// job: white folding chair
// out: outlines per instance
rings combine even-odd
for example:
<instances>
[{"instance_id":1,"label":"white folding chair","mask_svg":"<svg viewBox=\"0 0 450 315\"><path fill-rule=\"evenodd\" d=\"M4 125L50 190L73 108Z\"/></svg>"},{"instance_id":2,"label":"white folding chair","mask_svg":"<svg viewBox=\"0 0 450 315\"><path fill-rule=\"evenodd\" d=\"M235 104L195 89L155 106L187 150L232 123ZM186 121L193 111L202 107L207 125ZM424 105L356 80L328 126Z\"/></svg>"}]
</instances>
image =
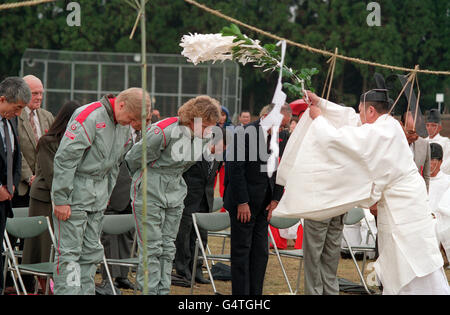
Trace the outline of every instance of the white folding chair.
<instances>
[{"instance_id":1,"label":"white folding chair","mask_svg":"<svg viewBox=\"0 0 450 315\"><path fill-rule=\"evenodd\" d=\"M52 232L50 221L48 217L40 216L34 217L26 217L8 218L4 235L5 239L5 244L7 251L7 256L6 256L8 267L12 274L13 280L16 276L18 280L23 293L26 295L28 294L24 285L21 274L28 274L36 276L46 277L47 279L46 289L45 293L48 294L49 288L49 281L53 274L54 265L53 261L54 257L54 248L56 248L56 243L53 231ZM22 239L33 238L45 232L47 230L51 237L52 245L49 261L50 262L29 264L19 264L13 247L9 239L9 235ZM20 289L16 281L14 281L15 287L18 294L20 294Z\"/></svg>"},{"instance_id":2,"label":"white folding chair","mask_svg":"<svg viewBox=\"0 0 450 315\"><path fill-rule=\"evenodd\" d=\"M135 227L134 217L133 214L113 214L109 215L105 215L103 221L102 232L106 234L113 235L119 235L125 233L129 231ZM103 264L114 295L117 294L111 274L108 265L113 265L127 267L134 267L138 268L139 264L139 260L138 257L133 257L134 253L134 245L131 253L131 257L122 259L116 258L107 258L103 254ZM137 288L137 282L135 281L134 289L134 293L136 294Z\"/></svg>"},{"instance_id":3,"label":"white folding chair","mask_svg":"<svg viewBox=\"0 0 450 315\"><path fill-rule=\"evenodd\" d=\"M28 215L29 208L27 207L22 207L18 208L14 208L12 209L14 217L14 218L23 217L27 217ZM3 274L3 278L5 282L6 279L8 268L10 263L5 259ZM14 251L14 255L17 257L21 258L23 253L22 250L16 250L15 246L13 244ZM6 257L6 253L7 247L5 240L3 242L3 247L5 251L1 254ZM16 281L14 277L13 278L13 282L15 282ZM3 289L5 289L4 285L6 284L4 282L3 287Z\"/></svg>"},{"instance_id":4,"label":"white folding chair","mask_svg":"<svg viewBox=\"0 0 450 315\"><path fill-rule=\"evenodd\" d=\"M225 250L225 247L227 238L230 238L230 230L224 230L222 231L210 231L208 232L208 236L217 237L221 237L223 238L222 247L221 253L223 254ZM213 212L215 212L221 210L223 206L223 199L220 197L215 197L214 199L213 208ZM209 247L207 245L207 250L210 255L211 253ZM216 262L212 261L213 265Z\"/></svg>"},{"instance_id":5,"label":"white folding chair","mask_svg":"<svg viewBox=\"0 0 450 315\"><path fill-rule=\"evenodd\" d=\"M207 260L211 260L224 261L231 262L231 254L207 254L203 245L199 229L203 229L209 232L212 231L219 232L217 231L222 231L230 227L230 220L228 212L214 212L212 213L192 213L193 222L193 226L195 230L197 238L196 243L194 257L193 267L191 277L191 294L193 294L193 290L195 279L196 269L198 257L198 250L200 247L201 254L205 263L210 280L215 294L217 294L217 292L213 277Z\"/></svg>"},{"instance_id":6,"label":"white folding chair","mask_svg":"<svg viewBox=\"0 0 450 315\"><path fill-rule=\"evenodd\" d=\"M375 245L371 246L370 245L364 246L360 245L356 246L350 244L344 230L343 233L343 238L347 246L342 248L348 250L351 256L362 284L364 288L368 294L372 294L368 287L364 277L365 266L367 253L371 252L375 252ZM372 236L375 241L375 237L371 230L370 226L365 216L364 210L360 208L353 208L346 213L344 217L344 225L352 225L357 223L364 219L368 227L368 236L366 237ZM354 254L356 252L363 252L363 259L362 270L361 270L357 261Z\"/></svg>"},{"instance_id":7,"label":"white folding chair","mask_svg":"<svg viewBox=\"0 0 450 315\"><path fill-rule=\"evenodd\" d=\"M268 230L270 238L270 241L273 245L274 252L270 252L276 255L283 273L286 282L288 286L289 290L291 294L297 294L299 290L300 281L301 273L303 262L303 249L283 250L278 249L270 227L271 226L278 229L285 229L293 226L297 224L301 219L289 218L285 218L273 216L270 221ZM296 288L295 292L293 291L285 269L281 259L281 257L286 257L290 258L299 259L299 269L297 275L297 281Z\"/></svg>"}]
</instances>

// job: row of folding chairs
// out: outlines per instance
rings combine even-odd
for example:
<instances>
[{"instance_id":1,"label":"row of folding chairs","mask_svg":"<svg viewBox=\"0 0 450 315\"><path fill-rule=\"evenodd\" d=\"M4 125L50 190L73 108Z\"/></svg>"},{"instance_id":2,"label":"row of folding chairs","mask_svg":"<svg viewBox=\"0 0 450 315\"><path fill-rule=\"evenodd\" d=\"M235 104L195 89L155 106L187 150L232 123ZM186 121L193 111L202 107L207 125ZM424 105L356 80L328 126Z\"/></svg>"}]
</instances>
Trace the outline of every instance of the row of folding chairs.
<instances>
[{"instance_id":1,"label":"row of folding chairs","mask_svg":"<svg viewBox=\"0 0 450 315\"><path fill-rule=\"evenodd\" d=\"M225 243L225 239L230 237L230 221L228 212L215 212L211 213L192 213L193 223L197 238L193 266L197 265L198 256L201 255L205 264L214 293L218 294L210 266L208 261L212 261L213 265L217 261L222 261L231 262L231 255L224 253ZM271 218L268 231L269 235L269 240L273 245L273 250L269 253L276 256L280 266L290 294L297 294L299 291L301 274L302 270L304 257L302 249L288 249L284 250L278 249L271 230L270 226L279 229L285 229L296 225L301 219L274 217ZM372 292L368 287L364 277L364 269L367 254L375 251L375 246L351 246L344 230L343 238L347 246L345 247L350 253L361 283L368 294L372 294ZM209 236L217 236L224 237L224 241L221 254L212 254L208 247L205 248L201 240L200 229L206 230ZM299 260L299 265L297 275L295 291L293 290L281 257L285 257ZM359 208L355 208L348 211L344 217L344 225L353 225L364 219L369 226L363 209ZM354 253L357 252L364 252L362 272ZM191 287L190 293L193 294L196 268L193 268L192 272ZM375 239L375 237L369 227L369 235Z\"/></svg>"},{"instance_id":2,"label":"row of folding chairs","mask_svg":"<svg viewBox=\"0 0 450 315\"><path fill-rule=\"evenodd\" d=\"M50 218L42 216L28 217L28 208L13 208L14 218L8 218L4 234L3 248L4 248L3 254L5 258L5 264L3 272L4 277L3 290L2 294L4 294L7 272L10 271L11 275L17 294L28 294L22 278L22 274L37 276L47 278L46 285L45 294L49 294L49 288L50 280L53 275L54 265L55 248L57 248L54 233L51 227ZM49 233L52 243L51 251L49 261L44 263L27 264L19 263L19 260L22 256L22 252L15 248L15 244L12 244L9 236L23 240L38 236L45 232ZM133 214L126 214L124 215L105 215L103 223L103 232L107 234L118 235L129 231L135 227ZM107 258L103 255L102 265L104 265L107 276L114 294L117 294L108 266L115 265L128 267L137 269L139 264L138 258L134 256L136 245L136 236L131 251L132 257L124 259L115 259ZM137 289L135 284L134 292L135 294ZM37 289L37 281L36 286L35 293Z\"/></svg>"},{"instance_id":3,"label":"row of folding chairs","mask_svg":"<svg viewBox=\"0 0 450 315\"><path fill-rule=\"evenodd\" d=\"M7 220L4 239L5 259L4 279L6 279L6 271L10 270L17 293L20 294L21 289L23 294L28 294L20 274L29 274L47 278L46 294L49 289L49 280L52 276L54 266L53 262L56 245L55 237L48 217L27 217L29 208L14 208L15 217ZM230 237L230 221L228 212L216 212L210 213L192 213L193 224L197 237L193 266L197 266L197 261L200 254L203 258L211 283L214 293L218 294L213 277L208 261L220 261L231 262L230 254L224 254L225 240ZM17 259L21 256L21 252L15 249L9 238L8 234L16 238L25 239L37 236L47 231L50 235L53 244L48 263L30 264L19 264ZM268 228L269 240L273 245L273 249L270 253L276 256L280 266L287 285L291 294L296 294L299 290L303 259L303 249L283 250L278 249L270 228ZM125 215L104 215L103 233L117 235L130 231L135 226L132 213ZM138 257L134 257L136 238L132 250L132 257L125 259L107 259L104 255L103 262L114 295L116 293L114 285L108 266L113 265L123 266L137 269L139 265ZM367 293L371 293L364 279L364 268L366 261L366 255L364 255L362 272L355 257L354 252L362 252L366 253L375 251L374 246L351 246L344 232L343 237L356 268L361 281ZM213 255L208 247L204 247L202 242L199 242L200 236L200 228L208 231L208 236L216 236L223 237L222 253ZM299 264L295 292L292 288L283 263L281 257L299 259ZM356 208L349 210L344 219L344 224L351 225L366 219L363 209ZM285 229L297 224L300 219L273 217L268 224L278 229ZM214 204L214 210L220 210L223 204L220 198L216 198ZM193 293L196 268L193 268L191 282L191 294ZM134 293L137 289L135 284ZM369 230L373 238L373 233Z\"/></svg>"}]
</instances>

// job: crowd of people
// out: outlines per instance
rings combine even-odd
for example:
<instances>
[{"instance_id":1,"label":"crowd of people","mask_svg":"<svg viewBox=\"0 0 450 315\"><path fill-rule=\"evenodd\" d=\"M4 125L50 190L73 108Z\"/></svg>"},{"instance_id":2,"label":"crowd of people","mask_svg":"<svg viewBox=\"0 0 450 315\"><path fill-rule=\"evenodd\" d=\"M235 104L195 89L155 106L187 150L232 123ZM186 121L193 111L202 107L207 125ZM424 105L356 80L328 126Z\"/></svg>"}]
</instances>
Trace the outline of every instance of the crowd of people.
<instances>
[{"instance_id":1,"label":"crowd of people","mask_svg":"<svg viewBox=\"0 0 450 315\"><path fill-rule=\"evenodd\" d=\"M255 120L249 110L241 110L234 124L228 109L211 97L203 95L191 99L180 107L176 116L162 119L158 110L152 107L149 94L138 88L129 88L116 95L106 95L98 101L84 105L72 100L63 104L55 117L41 107L45 88L39 78L29 75L22 78L10 77L0 83L0 133L3 147L0 166L0 234L2 239L7 218L13 215L13 207L29 207L29 216L51 216L57 244L52 290L54 294L94 294L103 288L107 292L108 283L104 266L102 272L103 284L99 287L94 284L97 268L103 257L126 258L132 256L133 240L137 243L139 262L136 279L139 289L154 295L169 295L174 274L189 283L195 266L195 282L210 283L203 276L201 260L193 267L196 237L191 216L195 212L212 212L216 182L224 203L222 211L229 212L231 227L231 263L232 295L262 295L268 259L268 229L270 220L285 192L285 188L276 182L277 172L269 176L265 167L270 149L272 130L263 129L261 123L274 108L274 104L265 105ZM419 257L416 249L403 244L410 267L403 274L409 281L400 280L402 293L420 292L449 294L448 283L442 268L448 266L449 247L450 189L450 139L440 136L442 125L439 111L431 110L427 118L428 139L418 137L413 115L407 111L396 125L402 126L402 136L392 142L401 154L405 169L414 164L414 174L401 170L387 174L371 204L367 206L377 218L381 212L379 249L381 261L377 274L386 294L399 294L398 283L391 282L402 258L394 257L399 249L388 245L392 235L386 227L397 223L400 211L411 211L414 220L404 225L416 231L418 245L427 237L432 240L424 245L431 257ZM343 213L323 220L305 219L297 233L304 251L305 294L339 294L339 286L337 276L343 228ZM323 100L308 91L310 103L300 99L281 107L282 121L278 132L279 158L283 161L283 154L290 137L303 121L302 116L309 108L309 118L322 126L323 139L330 138L334 146L347 147L325 132L335 132L322 120ZM386 113L387 99L377 91L369 91L361 98L359 123L371 126ZM23 245L22 263L49 262L52 240L45 233L38 237L26 240ZM136 230L117 236L102 234L102 219L107 214L133 214ZM417 192L405 204L411 207L388 206L381 199L403 183ZM119 289L132 289L133 285L128 278L128 268L111 268L115 286ZM44 291L46 279L27 276L23 279L30 292L36 285ZM147 175L143 177L142 156L146 151ZM146 126L142 126L142 104L147 107ZM428 291L422 281L424 277L431 283L439 284ZM340 112L339 105L326 106L328 112ZM202 242L206 246L208 239L207 231L201 231ZM146 198L146 216L142 215L144 194ZM357 153L366 158L364 145ZM423 219L429 213L433 214L433 220ZM421 228L411 226L421 221ZM201 149L191 151L198 143ZM353 139L345 133L343 139Z\"/></svg>"}]
</instances>

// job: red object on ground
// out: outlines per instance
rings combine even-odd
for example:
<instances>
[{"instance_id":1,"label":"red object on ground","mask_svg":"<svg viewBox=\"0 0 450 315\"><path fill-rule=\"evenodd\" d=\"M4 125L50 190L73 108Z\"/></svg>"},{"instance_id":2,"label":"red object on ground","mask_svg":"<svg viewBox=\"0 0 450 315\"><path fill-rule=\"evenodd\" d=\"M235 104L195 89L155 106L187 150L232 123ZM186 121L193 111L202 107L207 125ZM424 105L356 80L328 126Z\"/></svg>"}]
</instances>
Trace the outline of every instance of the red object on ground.
<instances>
[{"instance_id":1,"label":"red object on ground","mask_svg":"<svg viewBox=\"0 0 450 315\"><path fill-rule=\"evenodd\" d=\"M297 237L294 248L297 249L302 249L303 233L303 228L301 224L300 224L297 231Z\"/></svg>"},{"instance_id":2,"label":"red object on ground","mask_svg":"<svg viewBox=\"0 0 450 315\"><path fill-rule=\"evenodd\" d=\"M285 238L281 237L279 233L279 229L269 226L269 228L270 228L275 242L278 249L286 249L287 247L287 241ZM271 242L270 247L271 248L273 248L273 244Z\"/></svg>"}]
</instances>

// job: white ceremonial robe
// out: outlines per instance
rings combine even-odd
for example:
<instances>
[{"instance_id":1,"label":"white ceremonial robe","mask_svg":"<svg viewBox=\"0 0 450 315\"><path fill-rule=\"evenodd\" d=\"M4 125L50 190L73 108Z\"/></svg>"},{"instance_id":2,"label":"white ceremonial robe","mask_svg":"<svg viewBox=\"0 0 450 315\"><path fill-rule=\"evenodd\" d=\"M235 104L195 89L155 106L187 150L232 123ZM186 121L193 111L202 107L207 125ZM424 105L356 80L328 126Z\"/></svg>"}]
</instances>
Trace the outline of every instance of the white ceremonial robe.
<instances>
[{"instance_id":1,"label":"white ceremonial robe","mask_svg":"<svg viewBox=\"0 0 450 315\"><path fill-rule=\"evenodd\" d=\"M378 225L379 257L375 264L375 270L384 287L384 294L399 294L401 289L417 277L426 277L443 266L443 260L438 247L435 229L435 223L427 204L427 192L425 183L418 172L405 136L399 122L389 115L383 115L372 124L361 125L359 117L352 108L344 107L322 100L319 105L323 114L312 121L307 111L302 117L287 145L278 170L277 183L285 185L285 192L278 206L273 212L274 216L290 217L322 220L342 214L354 207L368 208L378 201Z\"/></svg>"},{"instance_id":2,"label":"white ceremonial robe","mask_svg":"<svg viewBox=\"0 0 450 315\"><path fill-rule=\"evenodd\" d=\"M430 177L429 190L429 200L428 202L430 210L434 213L436 212L439 203L444 194L450 187L450 175L445 174L441 171L434 177Z\"/></svg>"},{"instance_id":3,"label":"white ceremonial robe","mask_svg":"<svg viewBox=\"0 0 450 315\"><path fill-rule=\"evenodd\" d=\"M437 221L436 228L437 238L444 248L447 257L450 262L450 187L444 194L439 203L435 212L436 217Z\"/></svg>"},{"instance_id":4,"label":"white ceremonial robe","mask_svg":"<svg viewBox=\"0 0 450 315\"><path fill-rule=\"evenodd\" d=\"M428 138L430 137L424 138L430 143L437 143L441 145L443 150L443 162L441 166L441 170L445 173L450 175L450 140L448 137L444 137L439 134L438 134L432 139Z\"/></svg>"}]
</instances>

